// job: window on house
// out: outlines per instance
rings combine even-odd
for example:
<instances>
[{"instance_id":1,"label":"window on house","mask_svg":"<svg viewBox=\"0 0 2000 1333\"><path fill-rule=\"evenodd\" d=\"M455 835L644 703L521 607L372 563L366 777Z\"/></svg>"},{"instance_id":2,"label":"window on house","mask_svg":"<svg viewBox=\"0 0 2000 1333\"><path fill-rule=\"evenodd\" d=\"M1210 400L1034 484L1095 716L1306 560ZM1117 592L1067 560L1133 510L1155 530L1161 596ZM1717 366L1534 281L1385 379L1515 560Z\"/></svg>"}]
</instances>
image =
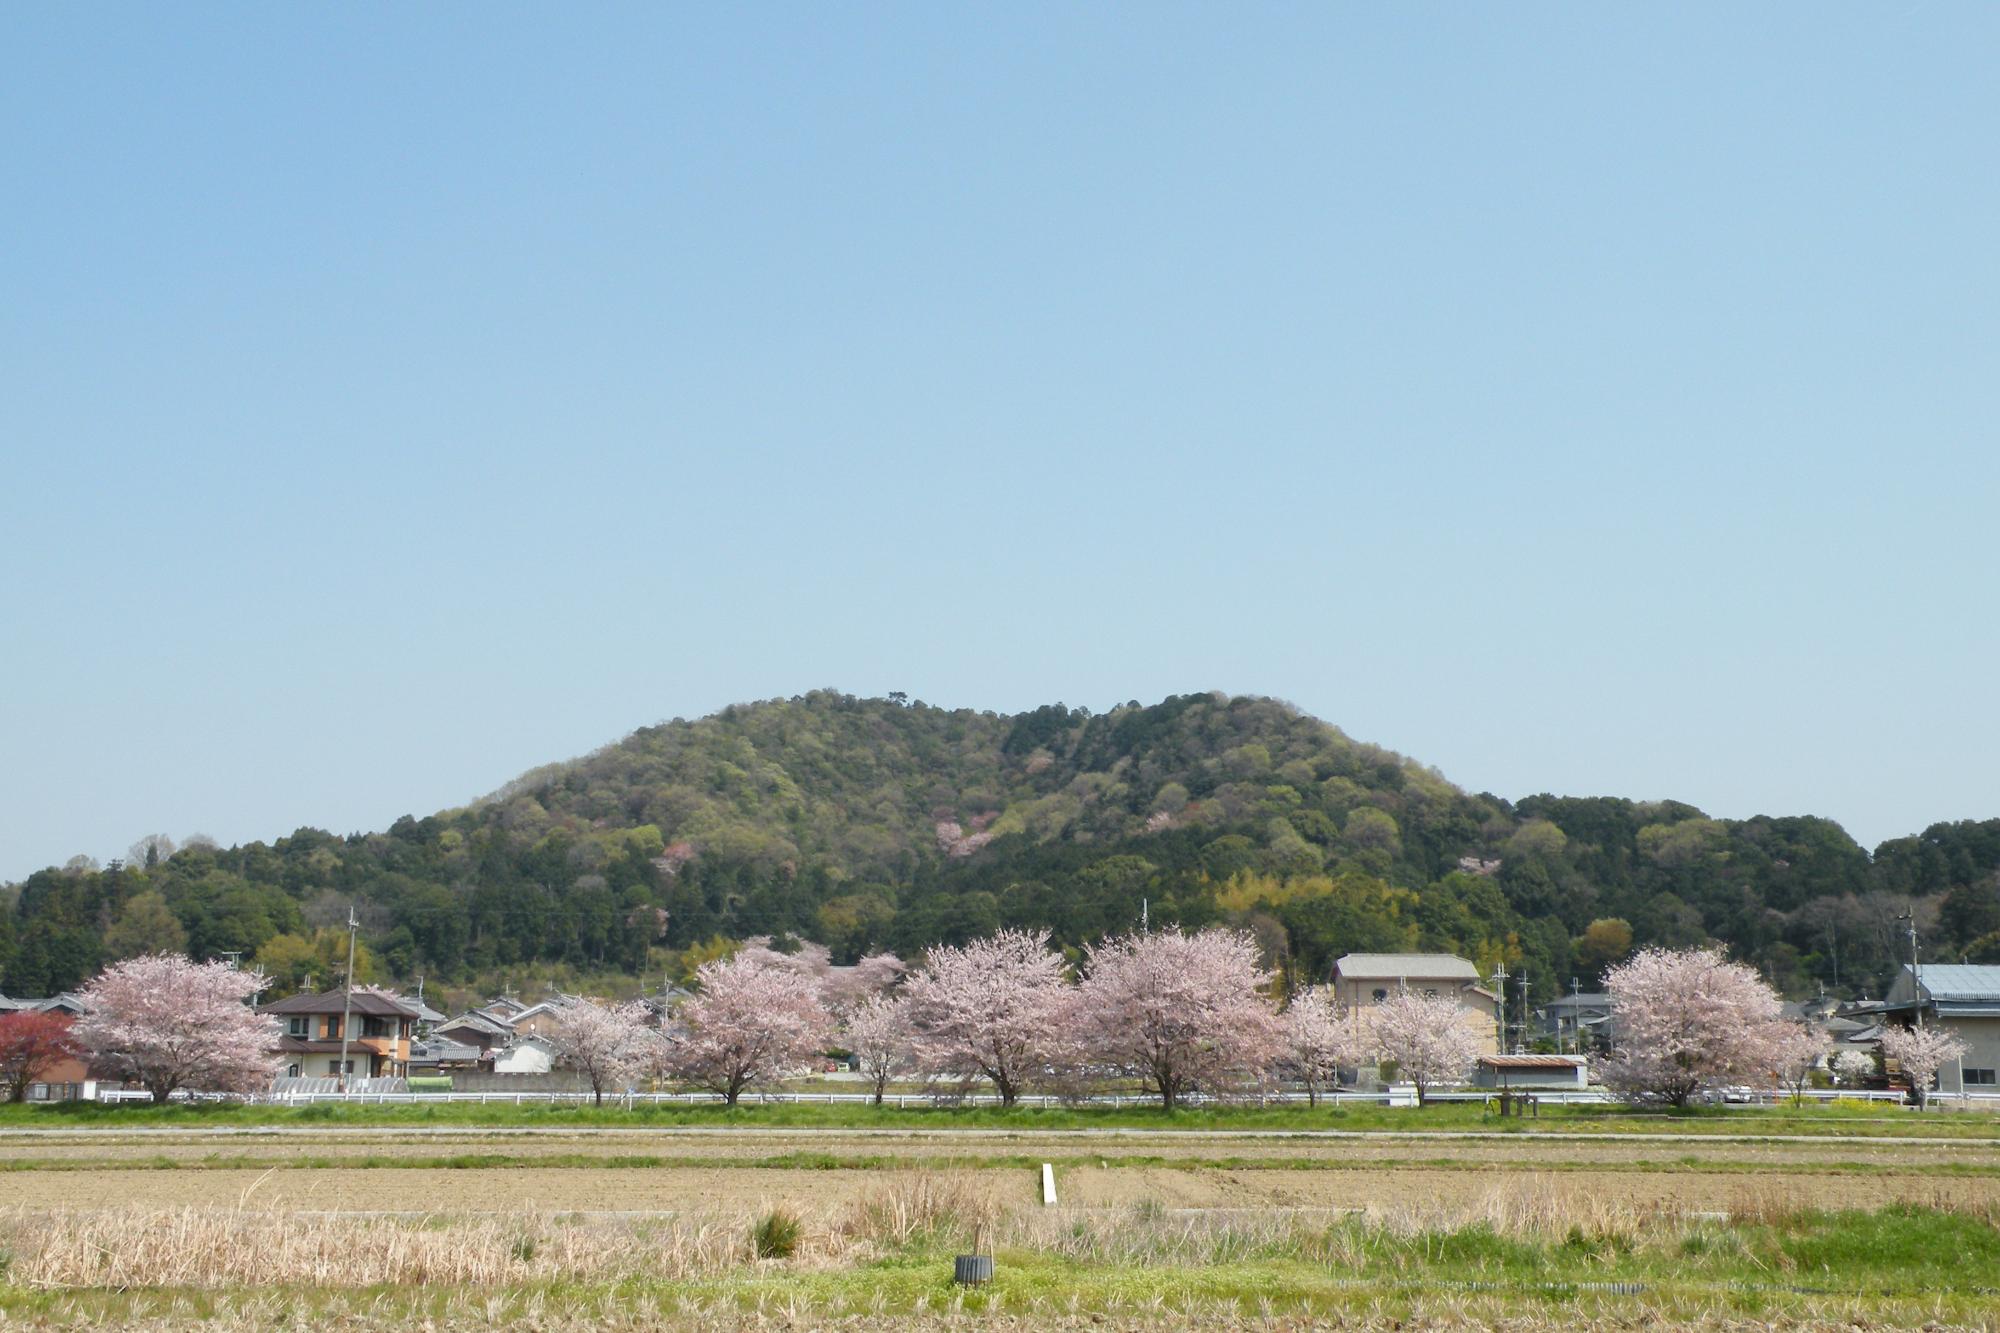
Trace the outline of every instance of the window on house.
<instances>
[{"instance_id":1,"label":"window on house","mask_svg":"<svg viewBox=\"0 0 2000 1333\"><path fill-rule=\"evenodd\" d=\"M325 1021L324 1038L328 1040L338 1040L341 1035L341 1018L337 1016L328 1016Z\"/></svg>"},{"instance_id":2,"label":"window on house","mask_svg":"<svg viewBox=\"0 0 2000 1333\"><path fill-rule=\"evenodd\" d=\"M1989 1068L1969 1068L1964 1070L1964 1081L1967 1086L1982 1085L1992 1086L1996 1084L1996 1070Z\"/></svg>"},{"instance_id":3,"label":"window on house","mask_svg":"<svg viewBox=\"0 0 2000 1333\"><path fill-rule=\"evenodd\" d=\"M287 1077L296 1078L300 1077L301 1071L301 1065L294 1063L288 1066Z\"/></svg>"},{"instance_id":4,"label":"window on house","mask_svg":"<svg viewBox=\"0 0 2000 1333\"><path fill-rule=\"evenodd\" d=\"M287 1034L294 1038L304 1039L310 1036L310 1017L305 1015L293 1015L288 1018L287 1025Z\"/></svg>"},{"instance_id":5,"label":"window on house","mask_svg":"<svg viewBox=\"0 0 2000 1333\"><path fill-rule=\"evenodd\" d=\"M340 1076L343 1072L342 1063L338 1058L329 1060L328 1065L328 1073L332 1076ZM351 1075L354 1071L354 1061L350 1059L346 1062L345 1073Z\"/></svg>"},{"instance_id":6,"label":"window on house","mask_svg":"<svg viewBox=\"0 0 2000 1333\"><path fill-rule=\"evenodd\" d=\"M1382 988L1375 988L1372 992L1372 1001L1379 1003L1384 1002L1388 997L1388 993L1386 989Z\"/></svg>"},{"instance_id":7,"label":"window on house","mask_svg":"<svg viewBox=\"0 0 2000 1333\"><path fill-rule=\"evenodd\" d=\"M1424 995L1429 998L1436 998L1440 992L1434 987L1426 987L1423 991Z\"/></svg>"}]
</instances>

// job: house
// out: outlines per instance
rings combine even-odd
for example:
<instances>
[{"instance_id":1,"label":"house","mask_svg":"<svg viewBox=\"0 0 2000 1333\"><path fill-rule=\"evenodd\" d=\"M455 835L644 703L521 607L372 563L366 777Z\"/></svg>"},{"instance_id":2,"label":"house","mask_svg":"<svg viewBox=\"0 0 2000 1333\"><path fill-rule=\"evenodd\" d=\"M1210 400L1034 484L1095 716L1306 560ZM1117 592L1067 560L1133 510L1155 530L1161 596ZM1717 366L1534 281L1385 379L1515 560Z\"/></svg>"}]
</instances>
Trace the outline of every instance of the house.
<instances>
[{"instance_id":1,"label":"house","mask_svg":"<svg viewBox=\"0 0 2000 1333\"><path fill-rule=\"evenodd\" d=\"M417 1012L416 1031L419 1036L427 1036L437 1025L446 1021L446 1015L431 1007L424 1001L420 987L417 995L404 1001Z\"/></svg>"},{"instance_id":2,"label":"house","mask_svg":"<svg viewBox=\"0 0 2000 1333\"><path fill-rule=\"evenodd\" d=\"M1473 1080L1474 1087L1494 1089L1533 1090L1582 1089L1588 1087L1588 1064L1584 1057L1568 1055L1510 1054L1506 1055L1483 1055L1478 1059Z\"/></svg>"},{"instance_id":3,"label":"house","mask_svg":"<svg viewBox=\"0 0 2000 1333\"><path fill-rule=\"evenodd\" d=\"M439 1025L431 1033L432 1038L474 1047L485 1054L507 1044L514 1035L511 1024L493 1017L479 1010L474 1010Z\"/></svg>"},{"instance_id":4,"label":"house","mask_svg":"<svg viewBox=\"0 0 2000 1333\"><path fill-rule=\"evenodd\" d=\"M1498 1054L1498 996L1482 987L1479 974L1473 962L1450 954L1348 954L1335 961L1333 990L1335 1000L1353 1013L1358 1028L1366 1009L1404 990L1430 995L1455 996L1467 1014L1478 1020L1484 1053Z\"/></svg>"},{"instance_id":5,"label":"house","mask_svg":"<svg viewBox=\"0 0 2000 1333\"><path fill-rule=\"evenodd\" d=\"M1540 1036L1553 1040L1561 1047L1572 1051L1609 1048L1612 1008L1609 995L1603 992L1578 992L1555 999L1538 1011Z\"/></svg>"},{"instance_id":6,"label":"house","mask_svg":"<svg viewBox=\"0 0 2000 1333\"><path fill-rule=\"evenodd\" d=\"M261 1006L258 1012L280 1017L286 1026L277 1048L285 1063L283 1078L344 1077L380 1078L406 1076L417 1010L407 1002L376 991L356 990L294 996ZM346 1066L342 1068L344 1020Z\"/></svg>"},{"instance_id":7,"label":"house","mask_svg":"<svg viewBox=\"0 0 2000 1333\"><path fill-rule=\"evenodd\" d=\"M30 1102L97 1101L99 1085L117 1087L117 1079L102 1080L95 1076L84 1059L65 1059L43 1070L39 1080L28 1085L25 1099Z\"/></svg>"},{"instance_id":8,"label":"house","mask_svg":"<svg viewBox=\"0 0 2000 1333\"><path fill-rule=\"evenodd\" d=\"M494 1073L533 1074L547 1074L555 1068L558 1051L552 1042L537 1036L528 1036L495 1053L493 1057L492 1067Z\"/></svg>"},{"instance_id":9,"label":"house","mask_svg":"<svg viewBox=\"0 0 2000 1333\"><path fill-rule=\"evenodd\" d=\"M28 1085L25 1095L29 1102L49 1102L83 1100L96 1100L99 1082L83 1059L65 1059L45 1068L38 1080ZM47 999L10 998L0 994L0 1016L12 1013L54 1013L74 1019L81 1013L81 1006L71 993Z\"/></svg>"},{"instance_id":10,"label":"house","mask_svg":"<svg viewBox=\"0 0 2000 1333\"><path fill-rule=\"evenodd\" d=\"M514 1034L547 1037L553 1033L563 1011L580 1002L576 996L558 995L514 1013L509 1021Z\"/></svg>"},{"instance_id":11,"label":"house","mask_svg":"<svg viewBox=\"0 0 2000 1333\"><path fill-rule=\"evenodd\" d=\"M477 1011L503 1023L511 1024L517 1016L532 1007L513 996L504 996L487 1004Z\"/></svg>"},{"instance_id":12,"label":"house","mask_svg":"<svg viewBox=\"0 0 2000 1333\"><path fill-rule=\"evenodd\" d=\"M454 1073L490 1070L491 1055L477 1047L434 1037L412 1043L408 1064L409 1076L448 1076Z\"/></svg>"},{"instance_id":13,"label":"house","mask_svg":"<svg viewBox=\"0 0 2000 1333\"><path fill-rule=\"evenodd\" d=\"M1959 1060L1938 1073L1938 1092L2000 1092L1995 1072L2000 1070L2000 965L1924 964L1914 967L1904 964L1881 1004L1875 1007L1887 1021L1909 1026L1920 1020L1926 1025L1951 1031L1965 1043L1966 1051Z\"/></svg>"}]
</instances>

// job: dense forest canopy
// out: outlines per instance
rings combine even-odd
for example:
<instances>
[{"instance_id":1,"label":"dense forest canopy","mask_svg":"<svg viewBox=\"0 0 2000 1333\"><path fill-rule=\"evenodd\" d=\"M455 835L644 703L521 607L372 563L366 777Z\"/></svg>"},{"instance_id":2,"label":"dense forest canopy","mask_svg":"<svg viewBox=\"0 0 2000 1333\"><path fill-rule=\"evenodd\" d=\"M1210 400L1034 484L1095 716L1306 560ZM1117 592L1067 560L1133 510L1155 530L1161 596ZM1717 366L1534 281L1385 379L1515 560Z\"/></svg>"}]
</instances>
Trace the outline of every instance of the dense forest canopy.
<instances>
[{"instance_id":1,"label":"dense forest canopy","mask_svg":"<svg viewBox=\"0 0 2000 1333\"><path fill-rule=\"evenodd\" d=\"M1436 772L1269 699L1197 693L1097 714L1056 704L1013 716L821 691L643 729L588 757L534 771L474 805L343 838L312 828L233 848L146 838L126 863L70 862L0 891L0 992L35 996L76 986L108 960L161 948L253 958L283 989L338 981L350 904L362 920L361 978L479 982L538 966L557 975L681 976L728 940L761 934L823 941L844 961L883 947L909 955L1009 926L1048 928L1072 950L1139 920L1243 924L1290 982L1323 977L1344 951L1448 950L1525 977L1537 1000L1582 983L1636 946L1720 941L1786 991L1878 992L1908 944L1899 918L1913 913L1929 959L2000 961L2000 820L1940 824L1865 852L1834 822L1809 816L1719 820L1681 803L1537 795L1517 802L1460 791Z\"/></svg>"}]
</instances>

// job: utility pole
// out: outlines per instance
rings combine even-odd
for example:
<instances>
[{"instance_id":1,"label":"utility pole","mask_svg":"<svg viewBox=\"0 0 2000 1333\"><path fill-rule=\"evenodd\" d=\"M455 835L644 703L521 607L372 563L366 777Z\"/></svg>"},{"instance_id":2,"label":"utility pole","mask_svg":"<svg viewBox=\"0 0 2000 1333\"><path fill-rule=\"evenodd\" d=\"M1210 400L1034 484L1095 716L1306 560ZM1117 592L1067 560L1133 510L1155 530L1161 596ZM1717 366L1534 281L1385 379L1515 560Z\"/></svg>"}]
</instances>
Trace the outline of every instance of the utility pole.
<instances>
[{"instance_id":1,"label":"utility pole","mask_svg":"<svg viewBox=\"0 0 2000 1333\"><path fill-rule=\"evenodd\" d=\"M350 904L349 928L350 936L341 1028L341 1046L337 1090L344 1094L348 1089L348 1058L351 1024L353 981L358 923L353 906Z\"/></svg>"},{"instance_id":2,"label":"utility pole","mask_svg":"<svg viewBox=\"0 0 2000 1333\"><path fill-rule=\"evenodd\" d=\"M1524 964L1518 978L1520 990L1520 1003L1518 1011L1517 1037L1514 1050L1516 1054L1524 1053L1528 1035L1530 1013L1529 1000L1528 970Z\"/></svg>"},{"instance_id":3,"label":"utility pole","mask_svg":"<svg viewBox=\"0 0 2000 1333\"><path fill-rule=\"evenodd\" d=\"M1572 981L1572 1010L1570 1015L1571 1031L1571 1054L1581 1055L1581 1038L1580 979L1573 974Z\"/></svg>"},{"instance_id":4,"label":"utility pole","mask_svg":"<svg viewBox=\"0 0 2000 1333\"><path fill-rule=\"evenodd\" d=\"M1504 971L1504 962L1496 963L1496 970L1492 977L1498 1002L1497 1022L1499 1026L1497 1051L1503 1054L1506 1050L1506 1037L1507 1031L1505 989L1510 976Z\"/></svg>"},{"instance_id":5,"label":"utility pole","mask_svg":"<svg viewBox=\"0 0 2000 1333\"><path fill-rule=\"evenodd\" d=\"M1914 1025L1920 1029L1923 1025L1923 989L1920 981L1918 932L1914 922L1914 907L1897 918L1906 924L1906 930L1910 943L1914 1014Z\"/></svg>"},{"instance_id":6,"label":"utility pole","mask_svg":"<svg viewBox=\"0 0 2000 1333\"><path fill-rule=\"evenodd\" d=\"M1141 928L1142 935L1149 935L1149 899L1142 897Z\"/></svg>"}]
</instances>

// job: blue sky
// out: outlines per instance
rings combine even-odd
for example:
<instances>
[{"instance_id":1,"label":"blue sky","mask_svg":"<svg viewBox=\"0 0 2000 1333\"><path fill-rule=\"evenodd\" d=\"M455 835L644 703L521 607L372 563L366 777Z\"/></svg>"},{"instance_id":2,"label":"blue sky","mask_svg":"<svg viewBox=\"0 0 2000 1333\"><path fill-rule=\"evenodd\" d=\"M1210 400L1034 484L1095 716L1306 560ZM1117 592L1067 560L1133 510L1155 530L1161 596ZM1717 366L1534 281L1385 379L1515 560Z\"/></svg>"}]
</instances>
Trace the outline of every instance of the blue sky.
<instances>
[{"instance_id":1,"label":"blue sky","mask_svg":"<svg viewBox=\"0 0 2000 1333\"><path fill-rule=\"evenodd\" d=\"M159 831L245 841L313 823L343 833L450 806L654 720L821 686L1007 711L1057 699L1095 707L1209 687L1279 696L1481 790L1679 797L1721 815L1820 812L1871 844L1941 819L1997 816L1993 509L2000 498L2000 135L1991 7L1818 5L1740 7L1180 6L331 7L22 7L0 12L0 448L0 879Z\"/></svg>"}]
</instances>

